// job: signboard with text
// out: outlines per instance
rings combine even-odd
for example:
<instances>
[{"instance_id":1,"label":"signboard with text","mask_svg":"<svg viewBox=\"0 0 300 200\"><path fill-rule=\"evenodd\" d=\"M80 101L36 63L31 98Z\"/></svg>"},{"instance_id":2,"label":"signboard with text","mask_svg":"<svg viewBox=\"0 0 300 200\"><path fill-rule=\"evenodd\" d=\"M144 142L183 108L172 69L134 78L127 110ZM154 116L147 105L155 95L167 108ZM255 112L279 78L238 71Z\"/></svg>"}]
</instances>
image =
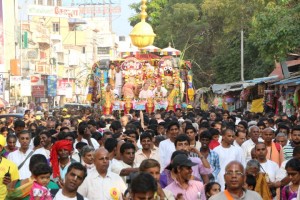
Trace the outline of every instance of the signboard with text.
<instances>
[{"instance_id":1,"label":"signboard with text","mask_svg":"<svg viewBox=\"0 0 300 200\"><path fill-rule=\"evenodd\" d=\"M39 85L35 86L32 86L32 95L33 97L44 98L45 96L45 89L44 85Z\"/></svg>"}]
</instances>

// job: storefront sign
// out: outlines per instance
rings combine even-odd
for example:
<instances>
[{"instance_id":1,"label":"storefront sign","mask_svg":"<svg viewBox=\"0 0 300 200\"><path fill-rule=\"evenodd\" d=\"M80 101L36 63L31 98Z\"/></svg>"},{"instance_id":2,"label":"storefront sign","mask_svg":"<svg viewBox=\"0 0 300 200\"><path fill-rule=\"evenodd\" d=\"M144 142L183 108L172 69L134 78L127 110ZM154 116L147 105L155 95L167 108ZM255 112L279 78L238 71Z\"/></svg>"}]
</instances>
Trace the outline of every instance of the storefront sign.
<instances>
[{"instance_id":1,"label":"storefront sign","mask_svg":"<svg viewBox=\"0 0 300 200\"><path fill-rule=\"evenodd\" d=\"M57 77L54 75L50 75L52 76L48 76L47 81L47 95L53 97L55 97L57 94Z\"/></svg>"},{"instance_id":2,"label":"storefront sign","mask_svg":"<svg viewBox=\"0 0 300 200\"><path fill-rule=\"evenodd\" d=\"M40 85L36 86L32 86L32 95L33 97L44 98L45 96L45 89L44 85Z\"/></svg>"},{"instance_id":3,"label":"storefront sign","mask_svg":"<svg viewBox=\"0 0 300 200\"><path fill-rule=\"evenodd\" d=\"M63 7L55 6L47 6L35 5L31 5L29 6L28 7L28 15L37 16L51 17L70 18L80 18L80 12L79 8Z\"/></svg>"}]
</instances>

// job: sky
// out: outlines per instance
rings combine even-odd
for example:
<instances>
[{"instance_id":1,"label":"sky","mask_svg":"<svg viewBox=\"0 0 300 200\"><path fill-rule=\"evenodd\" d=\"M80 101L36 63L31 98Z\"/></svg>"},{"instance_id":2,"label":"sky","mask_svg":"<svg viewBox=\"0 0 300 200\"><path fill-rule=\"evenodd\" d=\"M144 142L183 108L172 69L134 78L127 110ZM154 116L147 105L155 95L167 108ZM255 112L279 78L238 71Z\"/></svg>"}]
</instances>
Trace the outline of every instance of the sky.
<instances>
[{"instance_id":1,"label":"sky","mask_svg":"<svg viewBox=\"0 0 300 200\"><path fill-rule=\"evenodd\" d=\"M129 4L134 3L140 2L142 0L121 0L122 11L120 16L116 16L113 21L113 30L117 35L128 36L131 31L133 27L131 27L129 22L128 18L134 14L134 11L129 8Z\"/></svg>"},{"instance_id":2,"label":"sky","mask_svg":"<svg viewBox=\"0 0 300 200\"><path fill-rule=\"evenodd\" d=\"M113 20L112 24L113 26L113 31L118 35L125 36L129 36L129 34L131 31L133 27L131 27L128 18L129 20L129 17L135 14L134 11L129 8L129 4L134 3L141 2L141 0L116 0L116 2L121 2L121 11L120 15L113 16ZM31 3L35 0L17 0L21 8L22 6L22 13L25 15L21 17L27 19L26 12L26 5L27 3ZM77 1L81 1L83 0L79 0ZM69 0L68 0L68 1L72 2Z\"/></svg>"}]
</instances>

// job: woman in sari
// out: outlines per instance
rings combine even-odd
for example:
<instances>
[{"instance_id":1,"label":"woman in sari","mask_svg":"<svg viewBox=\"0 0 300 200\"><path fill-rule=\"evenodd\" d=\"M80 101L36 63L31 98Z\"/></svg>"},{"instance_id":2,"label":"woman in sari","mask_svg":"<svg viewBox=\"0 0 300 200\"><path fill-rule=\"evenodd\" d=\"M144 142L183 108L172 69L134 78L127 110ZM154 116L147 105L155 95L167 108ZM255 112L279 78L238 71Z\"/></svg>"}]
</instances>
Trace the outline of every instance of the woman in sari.
<instances>
[{"instance_id":1,"label":"woman in sari","mask_svg":"<svg viewBox=\"0 0 300 200\"><path fill-rule=\"evenodd\" d=\"M27 178L28 179L12 181L7 187L8 192L6 198L6 200L29 200L30 196L30 191L33 185L34 179L32 175L31 177ZM29 168L30 172L37 164L43 163L47 163L48 164L47 160L45 156L40 154L34 154L30 159ZM58 185L52 181L51 180L47 186L47 188L52 189L59 189Z\"/></svg>"},{"instance_id":2,"label":"woman in sari","mask_svg":"<svg viewBox=\"0 0 300 200\"><path fill-rule=\"evenodd\" d=\"M246 169L246 175L251 174L249 175L253 175L256 179L256 185L254 191L255 191L260 194L263 199L265 200L272 199L272 197L268 184L267 177L266 173L264 173L260 172L260 165L258 161L256 160L250 160L247 162Z\"/></svg>"}]
</instances>

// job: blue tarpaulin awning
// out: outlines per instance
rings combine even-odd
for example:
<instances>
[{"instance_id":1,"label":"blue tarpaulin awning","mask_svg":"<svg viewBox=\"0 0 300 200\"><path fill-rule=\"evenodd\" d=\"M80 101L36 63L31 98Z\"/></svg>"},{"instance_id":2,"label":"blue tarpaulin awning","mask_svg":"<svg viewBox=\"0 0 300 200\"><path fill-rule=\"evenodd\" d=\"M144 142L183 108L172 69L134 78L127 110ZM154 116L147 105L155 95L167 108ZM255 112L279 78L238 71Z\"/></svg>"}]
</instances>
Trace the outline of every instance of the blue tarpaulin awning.
<instances>
[{"instance_id":1,"label":"blue tarpaulin awning","mask_svg":"<svg viewBox=\"0 0 300 200\"><path fill-rule=\"evenodd\" d=\"M285 79L275 83L272 85L279 85L286 84L290 84L294 83L295 84L299 84L300 82L300 77L295 77L293 78Z\"/></svg>"}]
</instances>

